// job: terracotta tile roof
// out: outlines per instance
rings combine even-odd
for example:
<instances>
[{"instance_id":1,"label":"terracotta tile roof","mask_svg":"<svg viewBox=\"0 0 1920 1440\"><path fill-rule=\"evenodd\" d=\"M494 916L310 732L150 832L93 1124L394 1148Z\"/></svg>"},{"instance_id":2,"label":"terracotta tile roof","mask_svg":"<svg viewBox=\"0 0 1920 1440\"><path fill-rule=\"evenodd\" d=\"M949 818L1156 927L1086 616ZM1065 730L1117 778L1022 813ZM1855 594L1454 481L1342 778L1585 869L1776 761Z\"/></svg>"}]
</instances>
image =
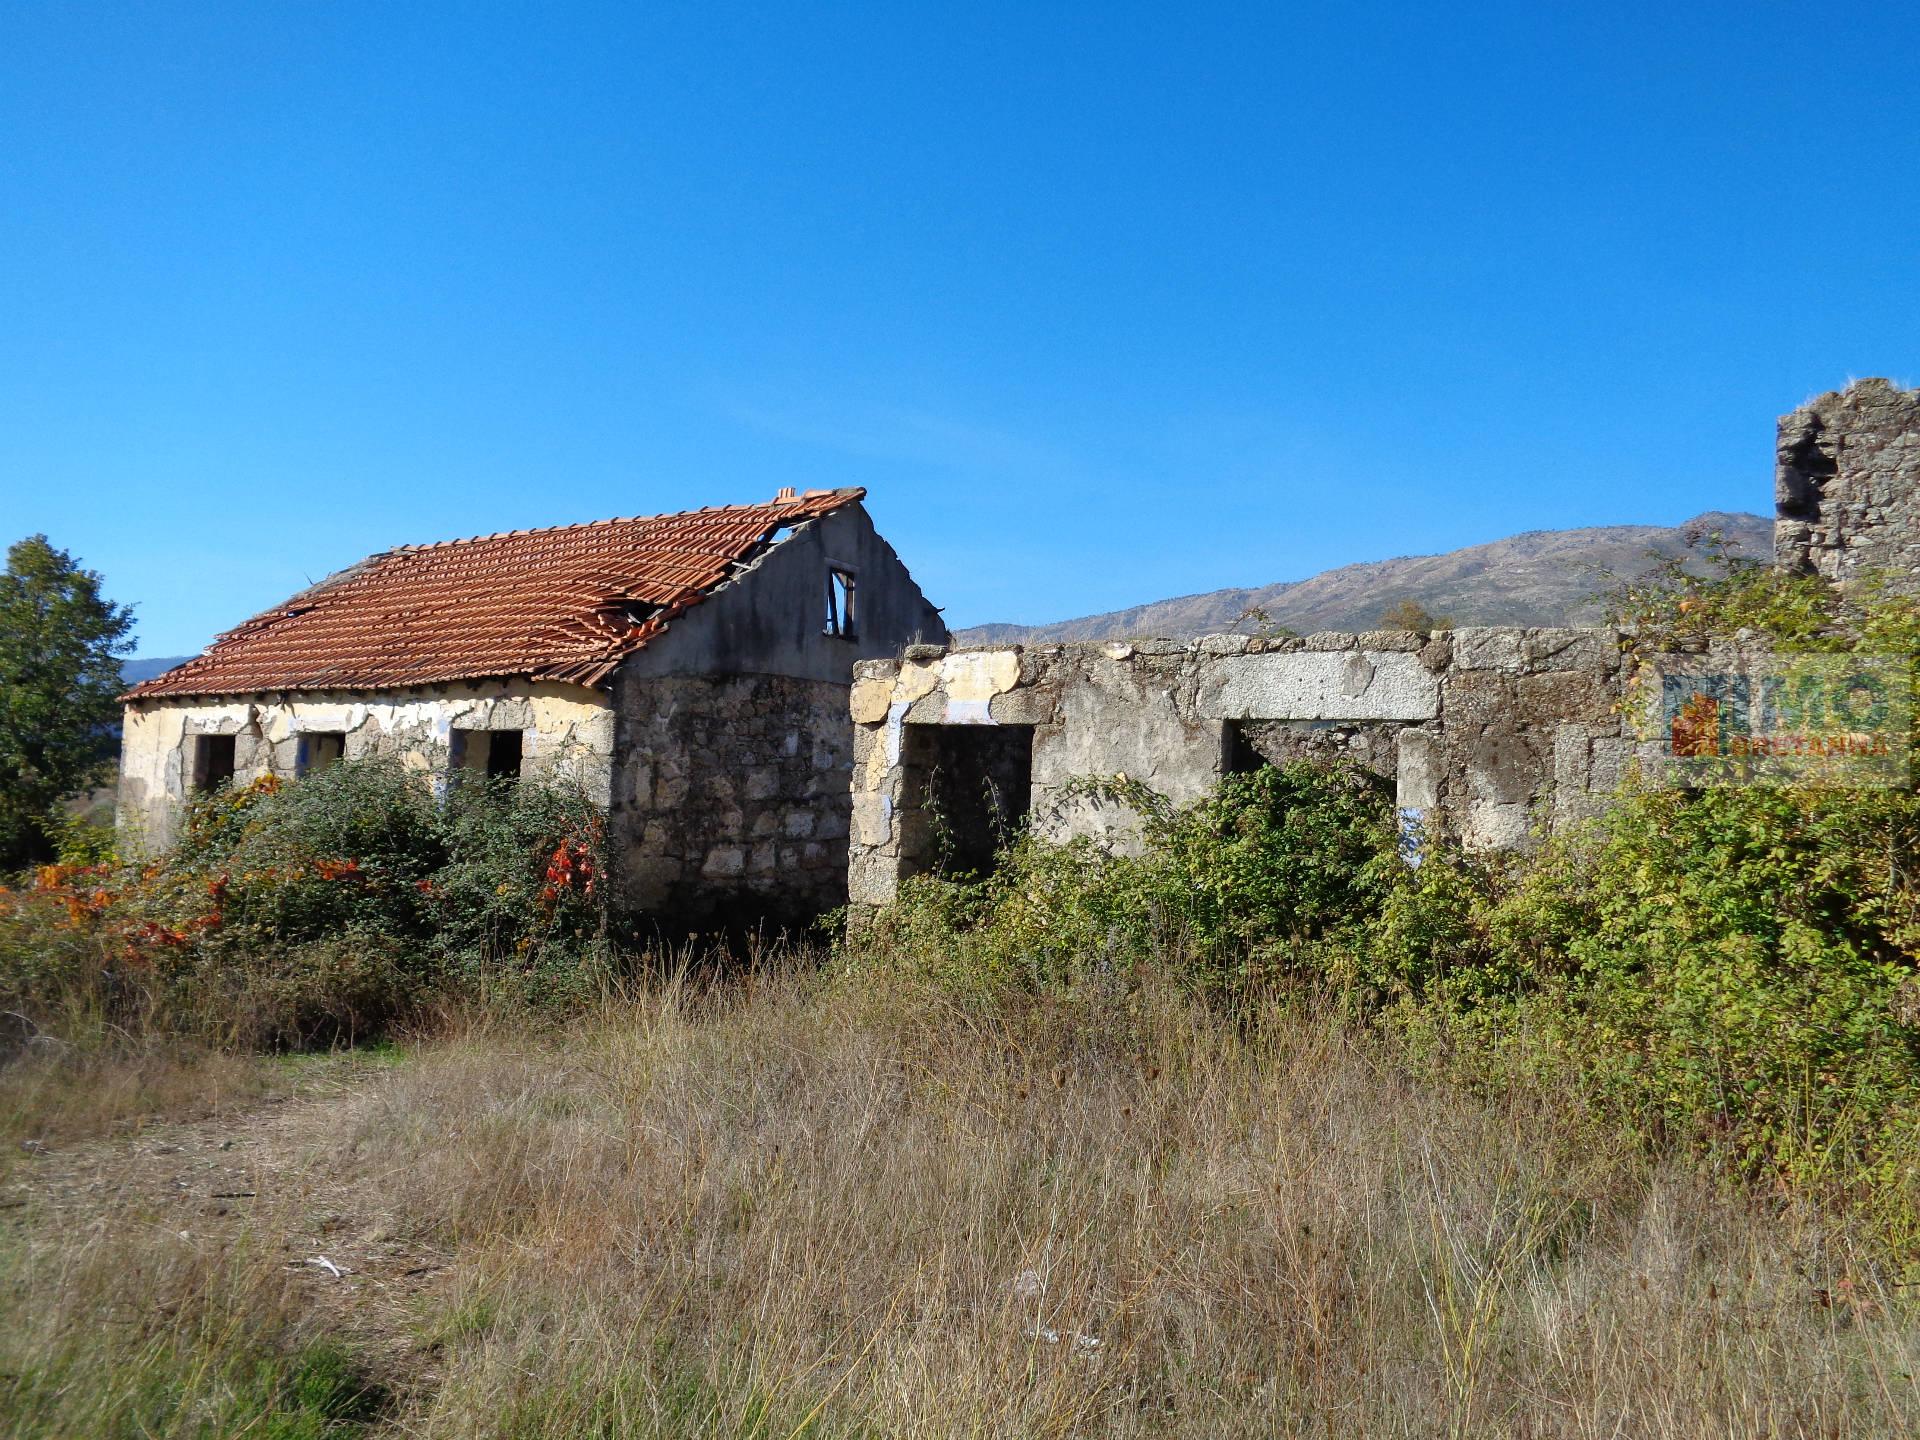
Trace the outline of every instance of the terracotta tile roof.
<instances>
[{"instance_id":1,"label":"terracotta tile roof","mask_svg":"<svg viewBox=\"0 0 1920 1440\"><path fill-rule=\"evenodd\" d=\"M862 499L863 489L781 493L771 502L500 534L400 548L377 554L225 633L203 654L128 691L127 700L279 691L389 689L463 679L516 676L597 686L625 659L664 632L673 618L727 581L738 564L756 554L781 527L799 525Z\"/></svg>"}]
</instances>

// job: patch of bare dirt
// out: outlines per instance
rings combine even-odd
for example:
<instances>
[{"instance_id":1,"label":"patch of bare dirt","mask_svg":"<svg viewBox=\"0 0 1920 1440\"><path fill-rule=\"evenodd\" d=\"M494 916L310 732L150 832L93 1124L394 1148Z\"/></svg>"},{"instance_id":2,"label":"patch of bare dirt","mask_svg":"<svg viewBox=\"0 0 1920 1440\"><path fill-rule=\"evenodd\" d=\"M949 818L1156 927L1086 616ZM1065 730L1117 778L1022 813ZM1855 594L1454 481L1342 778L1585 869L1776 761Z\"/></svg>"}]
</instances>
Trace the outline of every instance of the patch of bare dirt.
<instances>
[{"instance_id":1,"label":"patch of bare dirt","mask_svg":"<svg viewBox=\"0 0 1920 1440\"><path fill-rule=\"evenodd\" d=\"M399 1232L381 1206L379 1178L345 1162L348 1138L388 1069L343 1058L243 1109L185 1122L151 1124L132 1134L64 1145L25 1141L0 1174L0 1224L19 1235L77 1239L141 1226L162 1230L196 1246L219 1248L248 1240L277 1252L298 1294L311 1303L329 1330L355 1343L391 1382L419 1381L428 1358L415 1326L421 1296L445 1270L450 1258L445 1248Z\"/></svg>"}]
</instances>

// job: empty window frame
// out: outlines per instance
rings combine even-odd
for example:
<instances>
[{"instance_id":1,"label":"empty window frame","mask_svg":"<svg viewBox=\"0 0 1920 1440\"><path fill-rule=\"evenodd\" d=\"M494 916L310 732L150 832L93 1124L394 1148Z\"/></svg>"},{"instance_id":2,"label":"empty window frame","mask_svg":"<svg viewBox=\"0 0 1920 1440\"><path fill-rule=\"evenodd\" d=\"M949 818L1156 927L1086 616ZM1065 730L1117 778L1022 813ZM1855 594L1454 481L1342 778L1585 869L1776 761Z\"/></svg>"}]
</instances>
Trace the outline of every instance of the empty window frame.
<instances>
[{"instance_id":1,"label":"empty window frame","mask_svg":"<svg viewBox=\"0 0 1920 1440\"><path fill-rule=\"evenodd\" d=\"M302 777L332 765L344 758L345 733L341 732L307 732L298 737L295 761L296 777Z\"/></svg>"},{"instance_id":2,"label":"empty window frame","mask_svg":"<svg viewBox=\"0 0 1920 1440\"><path fill-rule=\"evenodd\" d=\"M192 738L191 773L192 788L198 792L210 792L231 781L236 771L236 737L231 735L200 735Z\"/></svg>"},{"instance_id":3,"label":"empty window frame","mask_svg":"<svg viewBox=\"0 0 1920 1440\"><path fill-rule=\"evenodd\" d=\"M454 730L451 739L451 763L456 774L490 779L517 778L521 775L524 756L524 732L520 730Z\"/></svg>"},{"instance_id":4,"label":"empty window frame","mask_svg":"<svg viewBox=\"0 0 1920 1440\"><path fill-rule=\"evenodd\" d=\"M488 751L486 763L486 774L491 779L518 778L522 772L523 752L523 732L519 730L488 731Z\"/></svg>"},{"instance_id":5,"label":"empty window frame","mask_svg":"<svg viewBox=\"0 0 1920 1440\"><path fill-rule=\"evenodd\" d=\"M849 639L857 638L856 579L853 571L840 567L830 567L827 572L825 601L826 605L825 630L826 635Z\"/></svg>"}]
</instances>

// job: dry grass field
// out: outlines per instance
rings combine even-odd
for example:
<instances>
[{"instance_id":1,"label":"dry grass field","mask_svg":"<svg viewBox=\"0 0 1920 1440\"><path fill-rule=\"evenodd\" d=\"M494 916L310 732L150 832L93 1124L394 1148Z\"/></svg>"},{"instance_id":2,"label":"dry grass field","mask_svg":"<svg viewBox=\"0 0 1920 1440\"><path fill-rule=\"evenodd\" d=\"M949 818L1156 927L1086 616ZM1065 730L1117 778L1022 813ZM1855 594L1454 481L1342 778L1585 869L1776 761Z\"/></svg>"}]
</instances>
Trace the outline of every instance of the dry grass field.
<instances>
[{"instance_id":1,"label":"dry grass field","mask_svg":"<svg viewBox=\"0 0 1920 1440\"><path fill-rule=\"evenodd\" d=\"M1172 994L966 1006L909 982L783 974L700 992L669 984L555 1032L460 1020L398 1049L294 1061L26 1058L0 1073L7 1150L0 1190L0 1428L10 1436L1336 1436L1905 1436L1920 1432L1920 1329L1907 1296L1836 1224L1642 1151L1587 1121L1574 1101L1518 1089L1472 1092L1431 1076L1381 1036L1293 1010L1232 1024Z\"/></svg>"}]
</instances>

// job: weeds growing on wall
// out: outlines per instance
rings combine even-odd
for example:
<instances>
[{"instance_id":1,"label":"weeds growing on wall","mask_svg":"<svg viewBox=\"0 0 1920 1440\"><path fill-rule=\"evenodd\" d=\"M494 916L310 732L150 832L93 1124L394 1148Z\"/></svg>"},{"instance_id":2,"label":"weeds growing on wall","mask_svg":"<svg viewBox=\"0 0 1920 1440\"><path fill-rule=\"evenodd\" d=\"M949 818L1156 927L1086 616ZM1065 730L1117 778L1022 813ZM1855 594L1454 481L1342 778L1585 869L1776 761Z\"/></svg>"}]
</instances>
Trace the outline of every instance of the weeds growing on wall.
<instances>
[{"instance_id":1,"label":"weeds growing on wall","mask_svg":"<svg viewBox=\"0 0 1920 1440\"><path fill-rule=\"evenodd\" d=\"M18 888L0 891L0 1008L65 1032L83 1024L169 1029L231 1044L282 1045L375 1035L394 1020L445 997L505 994L539 1003L579 995L595 985L607 952L602 817L583 793L530 780L463 785L441 802L421 776L395 763L375 760L337 764L294 783L268 778L201 797L191 804L175 847L149 864L100 863L41 866Z\"/></svg>"},{"instance_id":2,"label":"weeds growing on wall","mask_svg":"<svg viewBox=\"0 0 1920 1440\"><path fill-rule=\"evenodd\" d=\"M1920 598L1899 593L1882 574L1862 574L1842 591L1816 575L1790 573L1730 554L1718 535L1708 534L1688 556L1661 558L1644 573L1600 596L1607 621L1632 633L1635 650L1650 654L1714 637L1749 632L1784 650L1836 653L1920 655Z\"/></svg>"}]
</instances>

